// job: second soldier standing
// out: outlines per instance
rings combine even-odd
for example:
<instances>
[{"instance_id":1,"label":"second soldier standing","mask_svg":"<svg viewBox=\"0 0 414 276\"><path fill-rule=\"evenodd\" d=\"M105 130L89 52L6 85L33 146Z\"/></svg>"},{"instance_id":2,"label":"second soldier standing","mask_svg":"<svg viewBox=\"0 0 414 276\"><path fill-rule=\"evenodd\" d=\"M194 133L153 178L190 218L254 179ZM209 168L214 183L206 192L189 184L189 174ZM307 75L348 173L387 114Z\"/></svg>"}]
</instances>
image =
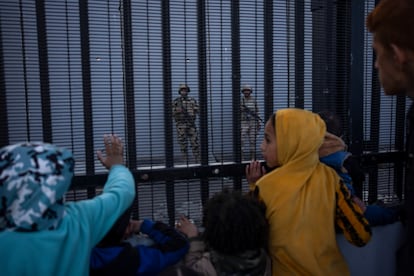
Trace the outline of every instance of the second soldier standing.
<instances>
[{"instance_id":1,"label":"second soldier standing","mask_svg":"<svg viewBox=\"0 0 414 276\"><path fill-rule=\"evenodd\" d=\"M199 107L197 101L193 98L188 96L190 89L187 84L180 84L179 86L178 93L181 95L173 101L173 116L175 120L179 144L182 152L186 161L188 161L188 153L187 149L188 139L190 140L191 145L195 161L197 164L200 160L200 155L198 137L198 133L196 125L196 116L199 111Z\"/></svg>"},{"instance_id":2,"label":"second soldier standing","mask_svg":"<svg viewBox=\"0 0 414 276\"><path fill-rule=\"evenodd\" d=\"M249 149L249 160L256 160L256 149L257 135L259 130L261 126L261 119L259 115L259 111L257 103L255 98L251 95L253 91L250 85L244 84L241 91L243 95L241 99L241 132L242 154L242 160L245 157L247 149L247 144Z\"/></svg>"}]
</instances>

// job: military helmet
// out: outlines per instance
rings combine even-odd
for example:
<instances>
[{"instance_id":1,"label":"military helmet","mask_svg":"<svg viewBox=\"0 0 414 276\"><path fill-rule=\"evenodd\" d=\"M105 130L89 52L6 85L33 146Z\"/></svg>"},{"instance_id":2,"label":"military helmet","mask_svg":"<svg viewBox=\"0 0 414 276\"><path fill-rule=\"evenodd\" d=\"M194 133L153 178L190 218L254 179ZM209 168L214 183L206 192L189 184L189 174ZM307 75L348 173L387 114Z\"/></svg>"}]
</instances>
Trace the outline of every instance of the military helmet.
<instances>
[{"instance_id":1,"label":"military helmet","mask_svg":"<svg viewBox=\"0 0 414 276\"><path fill-rule=\"evenodd\" d=\"M251 86L247 84L244 84L242 87L241 91L242 93L246 90L249 90L251 94L253 91L253 90Z\"/></svg>"},{"instance_id":2,"label":"military helmet","mask_svg":"<svg viewBox=\"0 0 414 276\"><path fill-rule=\"evenodd\" d=\"M180 95L181 89L186 88L188 93L189 91L190 93L190 89L188 85L184 83L180 84L179 87L178 92Z\"/></svg>"}]
</instances>

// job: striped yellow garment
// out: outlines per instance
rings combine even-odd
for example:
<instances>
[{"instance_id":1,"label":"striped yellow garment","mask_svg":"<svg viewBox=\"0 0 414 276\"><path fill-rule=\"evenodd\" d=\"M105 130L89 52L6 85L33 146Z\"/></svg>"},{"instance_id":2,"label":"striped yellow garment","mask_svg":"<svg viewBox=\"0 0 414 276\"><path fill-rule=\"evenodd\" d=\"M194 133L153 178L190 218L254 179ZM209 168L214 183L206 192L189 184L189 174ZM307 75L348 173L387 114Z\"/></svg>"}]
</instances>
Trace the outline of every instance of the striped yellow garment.
<instances>
[{"instance_id":1,"label":"striped yellow garment","mask_svg":"<svg viewBox=\"0 0 414 276\"><path fill-rule=\"evenodd\" d=\"M345 190L341 190L340 180L336 172L319 161L318 150L323 141L326 131L325 124L317 114L300 109L290 108L277 111L275 124L277 148L276 152L280 167L265 175L256 183L260 198L266 203L266 215L270 224L270 234L269 249L272 260L272 275L349 275L348 267L336 243L335 218L339 218L338 226L342 227L347 230L346 237L358 245L362 245L369 241L371 235L369 225L362 215L361 211L350 199Z\"/></svg>"},{"instance_id":2,"label":"striped yellow garment","mask_svg":"<svg viewBox=\"0 0 414 276\"><path fill-rule=\"evenodd\" d=\"M369 240L370 240L372 232L368 222L364 216L359 206L355 204L348 189L345 184L341 181L337 186L336 197L337 204L336 209L336 218L335 220L336 224L349 242L355 245L360 247L366 245Z\"/></svg>"}]
</instances>

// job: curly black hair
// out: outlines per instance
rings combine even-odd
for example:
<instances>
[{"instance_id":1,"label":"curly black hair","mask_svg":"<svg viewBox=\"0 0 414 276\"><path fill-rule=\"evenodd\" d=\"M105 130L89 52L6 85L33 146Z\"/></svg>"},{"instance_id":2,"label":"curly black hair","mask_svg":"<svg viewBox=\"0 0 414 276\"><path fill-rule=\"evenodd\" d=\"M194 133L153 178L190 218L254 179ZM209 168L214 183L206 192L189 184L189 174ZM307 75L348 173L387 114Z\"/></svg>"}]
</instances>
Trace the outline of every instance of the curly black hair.
<instances>
[{"instance_id":1,"label":"curly black hair","mask_svg":"<svg viewBox=\"0 0 414 276\"><path fill-rule=\"evenodd\" d=\"M223 254L233 255L242 253L248 250L254 250L267 247L269 228L265 215L265 209L264 204L251 194L244 194L237 190L224 189L209 199L205 206L203 214L203 225L205 228L203 235L204 240L209 247L214 250Z\"/></svg>"}]
</instances>

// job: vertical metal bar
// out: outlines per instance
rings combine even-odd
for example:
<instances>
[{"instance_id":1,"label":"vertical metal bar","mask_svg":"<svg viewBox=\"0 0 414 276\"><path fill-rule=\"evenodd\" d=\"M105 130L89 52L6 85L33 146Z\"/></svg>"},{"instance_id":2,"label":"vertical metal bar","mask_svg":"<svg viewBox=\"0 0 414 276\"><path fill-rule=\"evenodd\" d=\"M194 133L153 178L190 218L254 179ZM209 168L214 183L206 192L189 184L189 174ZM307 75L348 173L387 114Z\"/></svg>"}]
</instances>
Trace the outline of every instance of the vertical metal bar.
<instances>
[{"instance_id":1,"label":"vertical metal bar","mask_svg":"<svg viewBox=\"0 0 414 276\"><path fill-rule=\"evenodd\" d=\"M274 63L273 56L273 0L265 0L264 3L264 59L264 120L266 121L271 115L274 111L273 98L274 95L273 90L273 76L274 72L273 63Z\"/></svg>"},{"instance_id":2,"label":"vertical metal bar","mask_svg":"<svg viewBox=\"0 0 414 276\"><path fill-rule=\"evenodd\" d=\"M174 166L174 158L173 147L170 145L173 145L173 131L172 110L171 105L172 91L171 74L172 76L171 67L171 63L170 22L170 8L169 10L170 0L164 0L161 5L162 20L162 56L164 88L163 94L164 96L164 111L165 131L165 135L166 135L164 147L165 149L165 157L166 167L169 168Z\"/></svg>"},{"instance_id":3,"label":"vertical metal bar","mask_svg":"<svg viewBox=\"0 0 414 276\"><path fill-rule=\"evenodd\" d=\"M405 142L405 136L406 114L406 96L397 96L397 101L395 109L396 115L396 123L395 144L396 150L403 152L405 148L404 140ZM394 172L394 189L398 198L401 200L402 199L404 178L404 162L401 160L395 163Z\"/></svg>"},{"instance_id":4,"label":"vertical metal bar","mask_svg":"<svg viewBox=\"0 0 414 276\"><path fill-rule=\"evenodd\" d=\"M208 164L208 117L207 94L208 89L207 84L207 68L206 51L207 47L206 40L206 15L205 0L198 0L197 3L198 18L197 23L198 30L197 34L198 42L198 71L199 91L200 121L200 135L201 157L201 162L204 166Z\"/></svg>"},{"instance_id":5,"label":"vertical metal bar","mask_svg":"<svg viewBox=\"0 0 414 276\"><path fill-rule=\"evenodd\" d=\"M381 96L381 87L380 82L378 76L378 72L375 68L376 53L373 51L372 76L372 77L372 81L371 86L372 87L371 94L371 99L370 122L370 140L366 142L365 148L369 150L369 151L378 152L379 146L379 140L380 110L381 104L380 100ZM372 202L376 200L378 195L377 188L378 190L378 166L374 166L369 172L368 193L368 203Z\"/></svg>"},{"instance_id":6,"label":"vertical metal bar","mask_svg":"<svg viewBox=\"0 0 414 276\"><path fill-rule=\"evenodd\" d=\"M373 152L378 152L379 146L379 140L380 110L381 102L380 104L381 92L381 87L378 76L378 72L375 68L374 65L376 57L375 52L373 52L372 74L371 87L372 87L371 94L370 124L370 140L366 142L365 148ZM377 200L378 167L373 167L369 172L368 195L368 201L371 202Z\"/></svg>"},{"instance_id":7,"label":"vertical metal bar","mask_svg":"<svg viewBox=\"0 0 414 276\"><path fill-rule=\"evenodd\" d=\"M351 33L351 0L344 1L336 1L336 34L337 32L336 40L336 57L334 61L336 69L336 83L333 84L336 90L334 102L332 106L329 109L337 114L340 119L343 130L344 140L347 141L349 137L349 111L350 72L349 63L350 65Z\"/></svg>"},{"instance_id":8,"label":"vertical metal bar","mask_svg":"<svg viewBox=\"0 0 414 276\"><path fill-rule=\"evenodd\" d=\"M23 75L24 93L25 107L25 113L27 138L25 138L29 141L31 141L30 121L30 105L28 91L27 65L26 60L26 42L24 24L23 1L24 0L20 0L19 3L19 9L20 15L19 13L20 24L21 46L22 63ZM39 70L40 72L40 67ZM42 130L43 132L43 127Z\"/></svg>"},{"instance_id":9,"label":"vertical metal bar","mask_svg":"<svg viewBox=\"0 0 414 276\"><path fill-rule=\"evenodd\" d=\"M10 142L8 133L9 133L8 129L9 129L7 109L6 92L4 63L3 52L3 47L0 47L0 148L9 144ZM0 21L0 43L3 43L2 31L1 20Z\"/></svg>"},{"instance_id":10,"label":"vertical metal bar","mask_svg":"<svg viewBox=\"0 0 414 276\"><path fill-rule=\"evenodd\" d=\"M206 51L207 47L206 38L206 9L204 0L197 0L197 6L198 16L197 21L198 55L198 63L199 99L200 115L199 119L200 123L200 138L201 160L201 165L208 165L208 106L207 93L208 89L207 84L207 58ZM204 205L209 196L209 182L207 178L201 178L201 194L202 204Z\"/></svg>"},{"instance_id":11,"label":"vertical metal bar","mask_svg":"<svg viewBox=\"0 0 414 276\"><path fill-rule=\"evenodd\" d=\"M335 7L333 1L319 0L312 0L311 6L312 16L312 30L314 35L312 37L312 107L314 111L318 111L327 109L331 110L334 105L336 96L336 60L335 45L337 37L335 25L336 25Z\"/></svg>"},{"instance_id":12,"label":"vertical metal bar","mask_svg":"<svg viewBox=\"0 0 414 276\"><path fill-rule=\"evenodd\" d=\"M381 94L381 86L378 75L378 71L375 67L376 55L375 51L372 51L373 55L371 68L371 72L372 76L371 83L372 90L371 91L371 99L370 122L370 140L366 142L366 147L369 151L378 152L379 144L379 134L380 114L381 100L380 102Z\"/></svg>"},{"instance_id":13,"label":"vertical metal bar","mask_svg":"<svg viewBox=\"0 0 414 276\"><path fill-rule=\"evenodd\" d=\"M41 91L42 113L43 137L43 141L52 143L51 109L50 98L49 74L48 63L48 58L47 37L46 32L45 9L45 4L44 0L36 1L36 8L37 30L37 36L39 59L39 67L40 87Z\"/></svg>"},{"instance_id":14,"label":"vertical metal bar","mask_svg":"<svg viewBox=\"0 0 414 276\"><path fill-rule=\"evenodd\" d=\"M133 171L137 170L136 141L135 112L134 80L133 61L132 29L131 8L131 0L122 0L122 7L121 12L122 16L123 48L123 57L124 88L125 110L126 129L127 159L127 166ZM139 212L138 203L134 200L132 211L136 217L139 217ZM135 186L136 191L139 189Z\"/></svg>"},{"instance_id":15,"label":"vertical metal bar","mask_svg":"<svg viewBox=\"0 0 414 276\"><path fill-rule=\"evenodd\" d=\"M134 81L133 60L133 46L131 10L131 0L123 0L123 27L124 33L123 40L124 52L123 56L124 68L124 87L126 111L126 120L127 142L127 163L128 167L132 170L136 170L137 166L136 155L136 138L135 115Z\"/></svg>"},{"instance_id":16,"label":"vertical metal bar","mask_svg":"<svg viewBox=\"0 0 414 276\"><path fill-rule=\"evenodd\" d=\"M363 150L363 82L364 84L363 77L364 73L363 60L364 54L362 50L364 47L364 1L352 0L351 13L351 25L352 29L351 40L351 66L350 85L351 89L350 94L350 108L351 122L349 151L356 155L362 154Z\"/></svg>"},{"instance_id":17,"label":"vertical metal bar","mask_svg":"<svg viewBox=\"0 0 414 276\"><path fill-rule=\"evenodd\" d=\"M233 116L233 147L234 157L236 162L241 162L241 153L240 148L241 144L240 129L240 31L239 0L235 0L231 2L231 27L232 61L232 94L233 102L232 100Z\"/></svg>"},{"instance_id":18,"label":"vertical metal bar","mask_svg":"<svg viewBox=\"0 0 414 276\"><path fill-rule=\"evenodd\" d=\"M231 34L232 54L232 88L233 128L233 147L234 159L237 163L241 163L241 136L240 129L241 131L240 123L241 125L240 116L240 4L239 0L232 0L231 3L231 28L232 36ZM233 180L233 184L235 189L241 189L241 176L235 176Z\"/></svg>"},{"instance_id":19,"label":"vertical metal bar","mask_svg":"<svg viewBox=\"0 0 414 276\"><path fill-rule=\"evenodd\" d=\"M405 117L406 105L406 96L400 95L398 97L397 95L397 100L395 108L396 118L396 125L395 142L395 146L398 151L404 151L405 143L404 145L405 136L406 116Z\"/></svg>"},{"instance_id":20,"label":"vertical metal bar","mask_svg":"<svg viewBox=\"0 0 414 276\"><path fill-rule=\"evenodd\" d=\"M294 44L295 50L295 77L294 75L295 81L295 107L304 108L304 32L305 34L304 25L304 0L296 0L295 3L295 19L294 17L295 25L295 46Z\"/></svg>"},{"instance_id":21,"label":"vertical metal bar","mask_svg":"<svg viewBox=\"0 0 414 276\"><path fill-rule=\"evenodd\" d=\"M327 28L332 27L326 25L327 10L327 6L328 4L326 0L311 0L312 24L312 45L312 104L313 110L317 111L325 108L320 101L321 96L325 94L324 98L324 103L328 101L330 96L327 90L327 65L328 59L326 46L327 35L328 37Z\"/></svg>"},{"instance_id":22,"label":"vertical metal bar","mask_svg":"<svg viewBox=\"0 0 414 276\"><path fill-rule=\"evenodd\" d=\"M173 145L173 131L172 112L171 103L172 93L171 74L172 76L171 67L171 58L170 27L170 0L164 0L161 7L162 19L162 49L163 57L162 61L163 65L164 95L164 111L165 131L166 136L164 145L165 151L165 157L166 167L169 168L174 166L174 157L172 143ZM166 189L167 211L170 225L174 225L175 209L175 190L174 181L170 179L166 179Z\"/></svg>"},{"instance_id":23,"label":"vertical metal bar","mask_svg":"<svg viewBox=\"0 0 414 276\"><path fill-rule=\"evenodd\" d=\"M87 0L79 0L79 9L80 31L81 44L82 76L83 102L84 121L85 141L85 157L86 175L94 175L94 161L95 157L93 141L93 131L92 108L91 73L90 61L89 34L88 2ZM90 198L95 196L95 188L88 188L87 191L88 197Z\"/></svg>"}]
</instances>

